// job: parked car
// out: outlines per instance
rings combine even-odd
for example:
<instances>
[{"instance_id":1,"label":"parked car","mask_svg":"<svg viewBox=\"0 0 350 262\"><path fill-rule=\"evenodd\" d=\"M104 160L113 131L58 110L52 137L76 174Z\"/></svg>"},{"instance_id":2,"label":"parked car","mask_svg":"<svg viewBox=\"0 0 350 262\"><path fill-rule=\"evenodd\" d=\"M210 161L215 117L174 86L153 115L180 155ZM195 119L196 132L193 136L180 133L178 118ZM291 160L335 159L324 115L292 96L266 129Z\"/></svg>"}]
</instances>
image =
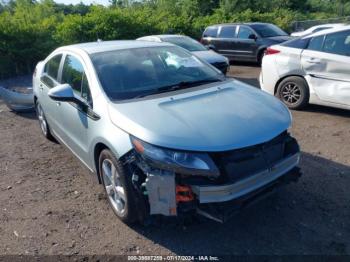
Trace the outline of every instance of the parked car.
<instances>
[{"instance_id":1,"label":"parked car","mask_svg":"<svg viewBox=\"0 0 350 262\"><path fill-rule=\"evenodd\" d=\"M324 105L346 109L350 109L350 25L336 29L331 29L318 32L311 35L268 48L262 64L262 71L260 77L260 82L261 88L269 93L278 96L289 108L296 109L300 109L309 103Z\"/></svg>"},{"instance_id":2,"label":"parked car","mask_svg":"<svg viewBox=\"0 0 350 262\"><path fill-rule=\"evenodd\" d=\"M345 26L345 24L339 23L335 24L336 23L332 24L325 24L313 26L307 29L307 30L295 32L292 33L291 36L296 37L301 37L309 35L313 33L315 33L324 30L329 29L333 29L338 28L344 26Z\"/></svg>"},{"instance_id":3,"label":"parked car","mask_svg":"<svg viewBox=\"0 0 350 262\"><path fill-rule=\"evenodd\" d=\"M174 44L179 46L191 52L200 58L209 63L220 70L224 74L226 74L230 65L229 60L225 57L217 53L212 50L209 50L197 41L187 36L179 35L153 35L149 36L145 36L137 39L138 40L147 41L162 42L166 42Z\"/></svg>"},{"instance_id":4,"label":"parked car","mask_svg":"<svg viewBox=\"0 0 350 262\"><path fill-rule=\"evenodd\" d=\"M195 212L222 222L218 207L226 203L226 211L261 195L278 185L299 178L299 148L296 140L289 135L288 130L291 124L291 116L286 106L277 99L255 88L225 76L184 49L170 44L141 41L109 41L73 45L59 48L38 64L33 78L34 98L41 130L46 138L55 138L70 149L77 158L93 172L104 186L111 208L122 221L130 223L138 219L143 220L155 214L170 216Z\"/></svg>"},{"instance_id":5,"label":"parked car","mask_svg":"<svg viewBox=\"0 0 350 262\"><path fill-rule=\"evenodd\" d=\"M201 43L210 48L234 61L248 61L261 63L261 60L267 47L289 40L291 37L281 29L275 25L266 23L234 23L230 24L220 24L207 27L203 33Z\"/></svg>"}]
</instances>

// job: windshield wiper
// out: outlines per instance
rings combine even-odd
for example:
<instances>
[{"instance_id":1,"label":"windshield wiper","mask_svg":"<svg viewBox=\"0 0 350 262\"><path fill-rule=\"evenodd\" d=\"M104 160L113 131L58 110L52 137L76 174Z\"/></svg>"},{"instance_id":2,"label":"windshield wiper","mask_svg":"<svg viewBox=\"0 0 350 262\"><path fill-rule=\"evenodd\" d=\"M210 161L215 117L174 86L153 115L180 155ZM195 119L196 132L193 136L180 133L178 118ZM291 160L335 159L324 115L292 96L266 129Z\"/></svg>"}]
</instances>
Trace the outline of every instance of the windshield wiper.
<instances>
[{"instance_id":1,"label":"windshield wiper","mask_svg":"<svg viewBox=\"0 0 350 262\"><path fill-rule=\"evenodd\" d=\"M170 85L160 87L156 89L155 89L148 93L139 95L133 98L140 98L157 94L184 89L191 87L197 86L209 83L224 81L222 79L216 78L211 78L209 79L205 79L193 81L182 81L178 83Z\"/></svg>"}]
</instances>

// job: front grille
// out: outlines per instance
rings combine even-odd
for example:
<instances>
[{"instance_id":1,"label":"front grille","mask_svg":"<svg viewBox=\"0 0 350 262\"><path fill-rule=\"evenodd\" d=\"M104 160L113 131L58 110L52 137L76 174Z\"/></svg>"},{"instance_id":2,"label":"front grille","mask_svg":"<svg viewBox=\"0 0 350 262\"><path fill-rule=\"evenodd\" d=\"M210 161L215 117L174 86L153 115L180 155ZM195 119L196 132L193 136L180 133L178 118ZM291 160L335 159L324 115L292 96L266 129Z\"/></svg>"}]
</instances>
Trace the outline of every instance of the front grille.
<instances>
[{"instance_id":1,"label":"front grille","mask_svg":"<svg viewBox=\"0 0 350 262\"><path fill-rule=\"evenodd\" d=\"M274 166L278 162L285 158L298 152L299 148L295 139L290 136L286 131L278 136L267 142L249 147L228 151L215 153L211 153L211 156L223 175L227 182L235 182L264 170L266 170Z\"/></svg>"}]
</instances>

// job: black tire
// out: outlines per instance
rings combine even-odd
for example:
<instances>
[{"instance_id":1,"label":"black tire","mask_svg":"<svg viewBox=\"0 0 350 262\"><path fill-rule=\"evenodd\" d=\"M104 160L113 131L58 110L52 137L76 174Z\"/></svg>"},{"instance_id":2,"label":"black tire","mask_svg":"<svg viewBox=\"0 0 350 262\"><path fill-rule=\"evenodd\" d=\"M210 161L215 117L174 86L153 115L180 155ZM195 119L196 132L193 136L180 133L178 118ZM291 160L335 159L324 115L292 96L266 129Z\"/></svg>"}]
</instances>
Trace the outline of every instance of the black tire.
<instances>
[{"instance_id":1,"label":"black tire","mask_svg":"<svg viewBox=\"0 0 350 262\"><path fill-rule=\"evenodd\" d=\"M104 149L100 154L99 161L99 173L106 193L107 199L113 211L118 218L125 223L130 224L134 223L137 219L137 208L135 196L135 191L132 186L131 175L116 158L112 152L108 149ZM125 198L124 205L125 203L125 210L122 212L118 211L117 206L115 200L114 202L115 197L110 195L107 190L108 181L104 174L103 165L104 161L113 163L117 173L118 179L120 186L123 187Z\"/></svg>"},{"instance_id":2,"label":"black tire","mask_svg":"<svg viewBox=\"0 0 350 262\"><path fill-rule=\"evenodd\" d=\"M39 102L37 100L35 104L36 114L38 118L40 128L43 135L49 140L53 142L56 142L56 139L52 136L49 125L47 122L44 111L43 110Z\"/></svg>"},{"instance_id":3,"label":"black tire","mask_svg":"<svg viewBox=\"0 0 350 262\"><path fill-rule=\"evenodd\" d=\"M284 79L279 83L276 94L275 94L282 102L288 106L288 108L298 110L303 108L308 104L309 100L309 90L308 86L306 82L302 77L292 76Z\"/></svg>"}]
</instances>

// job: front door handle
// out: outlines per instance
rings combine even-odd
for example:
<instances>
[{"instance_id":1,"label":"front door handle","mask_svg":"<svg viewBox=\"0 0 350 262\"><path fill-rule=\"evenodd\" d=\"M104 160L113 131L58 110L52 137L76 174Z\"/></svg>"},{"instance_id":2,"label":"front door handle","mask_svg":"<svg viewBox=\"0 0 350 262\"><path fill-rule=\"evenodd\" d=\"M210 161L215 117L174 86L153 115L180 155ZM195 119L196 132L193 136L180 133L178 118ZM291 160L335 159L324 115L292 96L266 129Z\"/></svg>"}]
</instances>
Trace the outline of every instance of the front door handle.
<instances>
[{"instance_id":1,"label":"front door handle","mask_svg":"<svg viewBox=\"0 0 350 262\"><path fill-rule=\"evenodd\" d=\"M61 106L61 102L56 102L56 104L57 106Z\"/></svg>"},{"instance_id":2,"label":"front door handle","mask_svg":"<svg viewBox=\"0 0 350 262\"><path fill-rule=\"evenodd\" d=\"M309 58L305 60L307 61L305 62L316 64L321 63L321 60L316 58Z\"/></svg>"}]
</instances>

